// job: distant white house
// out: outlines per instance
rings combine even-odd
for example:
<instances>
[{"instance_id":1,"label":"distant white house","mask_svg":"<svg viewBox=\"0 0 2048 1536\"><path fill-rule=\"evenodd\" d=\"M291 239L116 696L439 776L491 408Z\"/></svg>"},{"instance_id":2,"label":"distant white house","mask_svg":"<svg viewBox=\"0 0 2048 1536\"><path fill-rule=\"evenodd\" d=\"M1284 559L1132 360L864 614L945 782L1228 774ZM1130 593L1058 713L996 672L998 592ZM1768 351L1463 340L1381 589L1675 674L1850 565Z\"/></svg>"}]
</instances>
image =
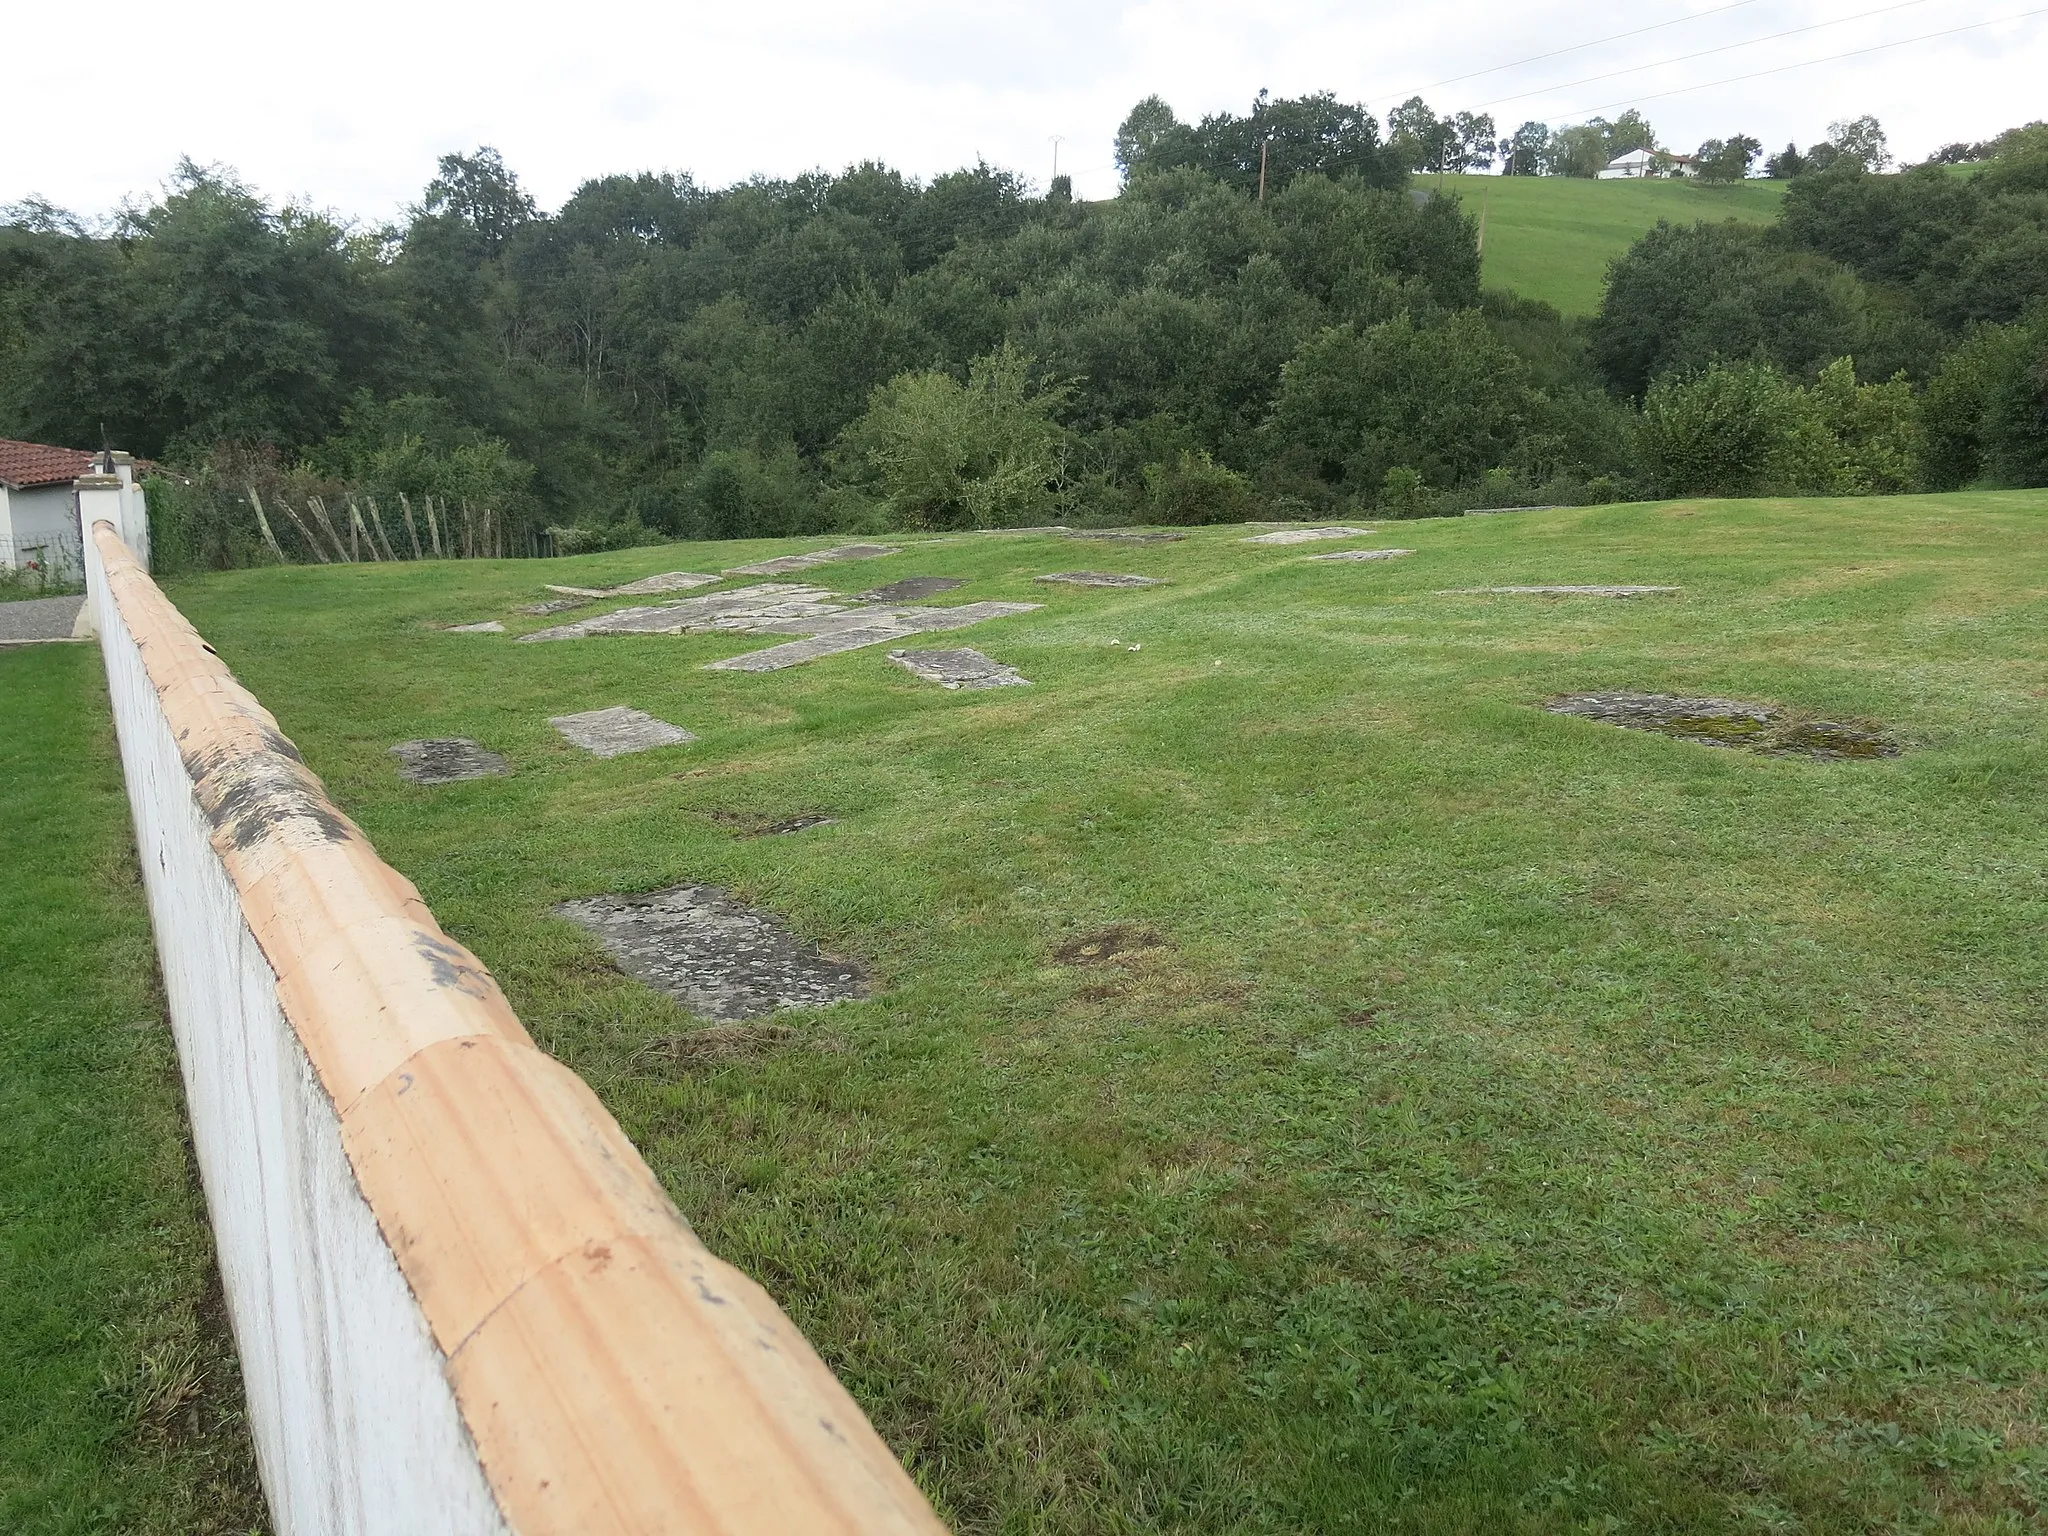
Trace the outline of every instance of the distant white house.
<instances>
[{"instance_id":1,"label":"distant white house","mask_svg":"<svg viewBox=\"0 0 2048 1536\"><path fill-rule=\"evenodd\" d=\"M80 531L72 481L99 468L100 455L86 450L0 439L0 566L19 568L38 566L48 570L64 570L75 578L81 567ZM139 534L146 549L146 513L142 488L135 483L135 464L130 454L112 453L113 469L122 482L123 523L132 543Z\"/></svg>"},{"instance_id":2,"label":"distant white house","mask_svg":"<svg viewBox=\"0 0 2048 1536\"><path fill-rule=\"evenodd\" d=\"M1696 157L1685 155L1671 155L1647 149L1635 149L1618 156L1597 174L1598 179L1628 179L1663 175L1686 176L1691 174Z\"/></svg>"}]
</instances>

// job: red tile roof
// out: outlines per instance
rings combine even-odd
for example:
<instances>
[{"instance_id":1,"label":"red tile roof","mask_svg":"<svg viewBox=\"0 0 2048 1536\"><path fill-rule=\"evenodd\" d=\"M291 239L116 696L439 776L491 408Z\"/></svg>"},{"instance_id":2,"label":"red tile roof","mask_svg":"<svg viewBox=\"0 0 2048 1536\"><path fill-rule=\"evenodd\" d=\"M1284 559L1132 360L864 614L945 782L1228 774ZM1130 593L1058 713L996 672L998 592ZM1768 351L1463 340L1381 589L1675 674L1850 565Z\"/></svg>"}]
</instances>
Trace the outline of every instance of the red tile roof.
<instances>
[{"instance_id":1,"label":"red tile roof","mask_svg":"<svg viewBox=\"0 0 2048 1536\"><path fill-rule=\"evenodd\" d=\"M90 470L97 455L89 451L0 439L0 483L11 489L68 483Z\"/></svg>"}]
</instances>

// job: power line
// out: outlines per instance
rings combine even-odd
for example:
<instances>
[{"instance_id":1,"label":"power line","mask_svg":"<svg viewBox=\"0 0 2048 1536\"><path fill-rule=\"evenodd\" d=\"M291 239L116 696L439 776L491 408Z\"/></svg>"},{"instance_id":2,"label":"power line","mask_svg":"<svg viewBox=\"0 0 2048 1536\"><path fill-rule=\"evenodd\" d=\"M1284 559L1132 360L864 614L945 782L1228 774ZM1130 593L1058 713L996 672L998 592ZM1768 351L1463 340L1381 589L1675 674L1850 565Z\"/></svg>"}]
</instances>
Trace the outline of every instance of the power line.
<instances>
[{"instance_id":1,"label":"power line","mask_svg":"<svg viewBox=\"0 0 2048 1536\"><path fill-rule=\"evenodd\" d=\"M1619 69L1576 80L1477 103L1474 108L1493 107L1537 96L1547 95L1631 73L1651 70L1852 22L1926 4L1930 0L1897 0L1897 3L1845 16L1644 64Z\"/></svg>"},{"instance_id":2,"label":"power line","mask_svg":"<svg viewBox=\"0 0 2048 1536\"><path fill-rule=\"evenodd\" d=\"M1620 100L1573 112L1568 117L1582 117L1610 109L1750 80L1954 35L2000 24L2048 14L2048 6L2032 10L1862 48L1710 82Z\"/></svg>"},{"instance_id":3,"label":"power line","mask_svg":"<svg viewBox=\"0 0 2048 1536\"><path fill-rule=\"evenodd\" d=\"M1759 0L1735 0L1731 3L1647 26L1641 27L1522 59L1430 83L1404 94L1410 96L1447 85L1514 68L1655 31L1755 4Z\"/></svg>"}]
</instances>

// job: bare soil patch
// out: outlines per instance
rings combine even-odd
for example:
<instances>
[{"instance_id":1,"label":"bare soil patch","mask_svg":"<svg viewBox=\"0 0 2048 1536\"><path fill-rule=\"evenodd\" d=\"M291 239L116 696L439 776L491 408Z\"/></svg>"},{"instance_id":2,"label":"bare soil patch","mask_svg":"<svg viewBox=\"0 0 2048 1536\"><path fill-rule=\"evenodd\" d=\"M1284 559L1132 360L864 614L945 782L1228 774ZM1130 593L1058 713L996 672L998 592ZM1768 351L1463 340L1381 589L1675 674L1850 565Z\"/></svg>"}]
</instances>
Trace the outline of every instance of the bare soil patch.
<instances>
[{"instance_id":1,"label":"bare soil patch","mask_svg":"<svg viewBox=\"0 0 2048 1536\"><path fill-rule=\"evenodd\" d=\"M1053 950L1054 959L1065 965L1093 965L1106 963L1128 954L1171 948L1171 941L1151 926L1130 922L1118 922L1066 941Z\"/></svg>"}]
</instances>

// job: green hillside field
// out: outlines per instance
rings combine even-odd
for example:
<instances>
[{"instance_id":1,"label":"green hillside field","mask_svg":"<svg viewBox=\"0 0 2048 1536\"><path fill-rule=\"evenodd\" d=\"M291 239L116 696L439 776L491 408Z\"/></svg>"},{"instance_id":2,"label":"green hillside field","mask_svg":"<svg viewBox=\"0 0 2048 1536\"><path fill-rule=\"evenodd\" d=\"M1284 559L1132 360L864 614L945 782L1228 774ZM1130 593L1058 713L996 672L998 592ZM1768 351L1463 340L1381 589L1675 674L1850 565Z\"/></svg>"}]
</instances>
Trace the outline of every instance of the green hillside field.
<instances>
[{"instance_id":1,"label":"green hillside field","mask_svg":"<svg viewBox=\"0 0 2048 1536\"><path fill-rule=\"evenodd\" d=\"M758 676L701 667L767 641L728 633L517 643L545 581L592 585L815 548L795 541L637 549L565 560L269 569L176 580L170 590L391 860L494 969L533 1035L594 1085L704 1237L787 1306L961 1533L2031 1530L2048 1492L2048 1207L2042 1200L2048 896L2048 492L1857 500L1672 502L1391 524L1353 545L1255 545L1235 526L1133 547L1041 534L960 535L804 575L846 594L909 575L964 577L939 603L1024 599L1041 609L935 638L1019 667L1032 686L946 693L868 649ZM711 1030L621 972L556 903L689 882L724 886L872 972L871 999ZM1556 693L1624 689L1749 699L1892 731L1904 753L1862 761L1760 756L1545 712ZM569 746L547 717L615 704L649 710L702 740L606 761ZM467 736L509 757L511 776L426 789L398 779L393 742ZM1678 594L1630 599L1469 595L1456 588L1591 582L1674 583ZM1082 567L1162 577L1142 591L1044 586L1033 577ZM1655 189L1549 184L1528 193L1623 200ZM1410 548L1381 562L1314 561L1319 547ZM748 835L807 814L834 819L788 835ZM509 634L444 633L489 618Z\"/></svg>"},{"instance_id":2,"label":"green hillside field","mask_svg":"<svg viewBox=\"0 0 2048 1536\"><path fill-rule=\"evenodd\" d=\"M1566 315L1588 315L1598 309L1607 265L1661 219L1676 223L1734 218L1769 224L1775 217L1786 183L1763 179L1719 186L1660 179L1601 181L1576 178L1449 175L1441 177L1417 176L1415 184L1455 193L1475 217L1484 216L1483 284L1551 303Z\"/></svg>"}]
</instances>

